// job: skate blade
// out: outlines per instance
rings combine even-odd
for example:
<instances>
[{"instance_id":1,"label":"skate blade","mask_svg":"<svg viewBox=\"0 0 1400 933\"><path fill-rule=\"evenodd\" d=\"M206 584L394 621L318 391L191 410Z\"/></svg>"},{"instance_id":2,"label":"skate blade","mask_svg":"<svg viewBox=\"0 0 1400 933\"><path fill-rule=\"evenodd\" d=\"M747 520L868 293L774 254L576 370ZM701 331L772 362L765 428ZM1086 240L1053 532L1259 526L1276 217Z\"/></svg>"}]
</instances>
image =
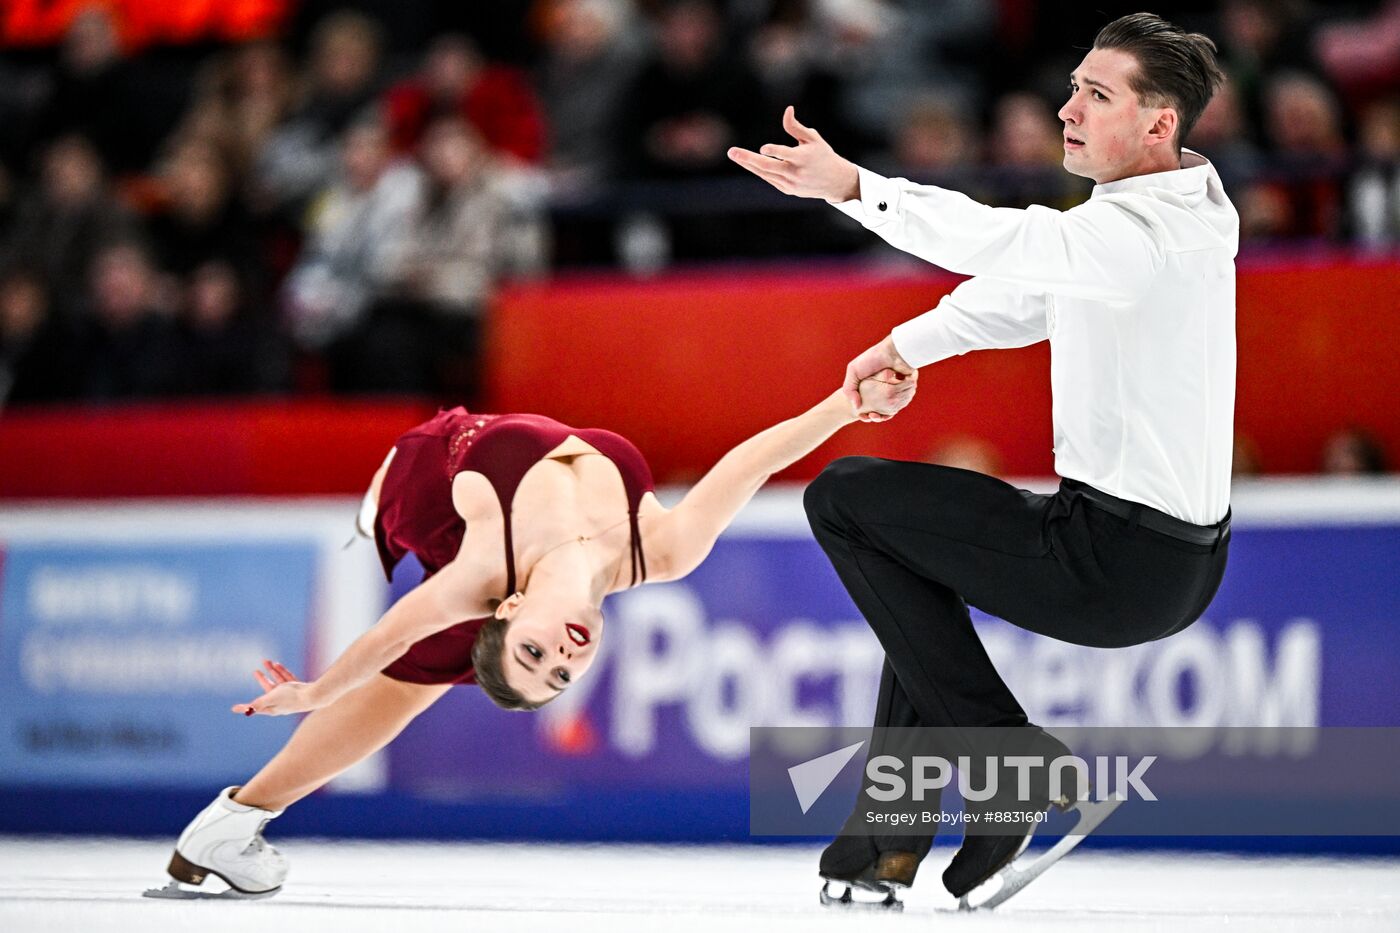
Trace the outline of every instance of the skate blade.
<instances>
[{"instance_id":1,"label":"skate blade","mask_svg":"<svg viewBox=\"0 0 1400 933\"><path fill-rule=\"evenodd\" d=\"M843 881L834 882L827 879L819 893L819 900L823 907L847 910L859 910L889 912L903 912L904 903L898 899L896 886L874 888ZM832 884L845 887L844 892L838 896L831 893L830 888ZM859 890L868 893L871 897L856 897L854 892ZM876 901L874 897L883 897Z\"/></svg>"},{"instance_id":2,"label":"skate blade","mask_svg":"<svg viewBox=\"0 0 1400 933\"><path fill-rule=\"evenodd\" d=\"M212 899L219 900L254 900L268 898L280 892L280 887L264 892L246 893L230 887L226 890L216 892L199 890L172 879L164 887L148 889L141 896L152 898L182 900Z\"/></svg>"},{"instance_id":3,"label":"skate blade","mask_svg":"<svg viewBox=\"0 0 1400 933\"><path fill-rule=\"evenodd\" d=\"M1069 809L1080 814L1071 834L1066 834L1046 852L1033 859L1023 868L1018 866L1022 860L1018 858L997 873L1002 882L997 891L988 897L974 904L970 899L972 892L959 898L959 911L990 910L1007 901L1075 848L1115 810L1122 804L1122 800L1108 799L1100 802L1080 801ZM1023 851L1031 839L1028 835Z\"/></svg>"}]
</instances>

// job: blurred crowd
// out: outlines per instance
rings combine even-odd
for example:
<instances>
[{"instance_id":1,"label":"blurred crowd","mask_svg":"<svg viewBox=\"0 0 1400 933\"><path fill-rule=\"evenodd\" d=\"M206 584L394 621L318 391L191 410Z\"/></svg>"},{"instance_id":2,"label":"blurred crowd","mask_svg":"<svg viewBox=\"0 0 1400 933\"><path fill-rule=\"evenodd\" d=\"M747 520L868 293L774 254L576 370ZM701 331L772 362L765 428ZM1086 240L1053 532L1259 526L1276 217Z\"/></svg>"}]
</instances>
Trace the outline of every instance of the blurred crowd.
<instances>
[{"instance_id":1,"label":"blurred crowd","mask_svg":"<svg viewBox=\"0 0 1400 933\"><path fill-rule=\"evenodd\" d=\"M0 395L7 403L306 390L423 392L470 400L492 292L501 281L576 266L617 266L643 275L675 262L750 257L848 255L879 249L834 210L781 197L727 163L726 148L783 141L778 118L788 103L841 152L880 172L951 185L991 204L1072 206L1088 196L1090 184L1063 172L1058 108L1068 76L1100 25L1139 4L1054 4L1029 0L509 0L465 4L426 0L300 1L282 35L246 44L126 50L107 8L97 3L74 17L60 48L15 51L0 66ZM1184 1L1156 11L1216 38L1229 79L1186 143L1214 160L1239 210L1249 243L1324 242L1385 251L1400 245L1400 0L1324 4L1293 0Z\"/></svg>"}]
</instances>

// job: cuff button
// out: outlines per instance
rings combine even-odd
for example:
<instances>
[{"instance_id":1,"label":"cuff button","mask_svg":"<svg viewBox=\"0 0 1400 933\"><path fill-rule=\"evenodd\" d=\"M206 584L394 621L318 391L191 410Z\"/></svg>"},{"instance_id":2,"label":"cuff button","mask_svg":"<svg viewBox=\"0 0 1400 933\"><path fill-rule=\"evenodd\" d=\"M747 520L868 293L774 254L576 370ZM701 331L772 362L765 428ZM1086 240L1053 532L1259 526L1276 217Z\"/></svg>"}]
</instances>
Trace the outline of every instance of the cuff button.
<instances>
[{"instance_id":1,"label":"cuff button","mask_svg":"<svg viewBox=\"0 0 1400 933\"><path fill-rule=\"evenodd\" d=\"M878 210L883 212L887 210L887 202L881 201L877 206Z\"/></svg>"}]
</instances>

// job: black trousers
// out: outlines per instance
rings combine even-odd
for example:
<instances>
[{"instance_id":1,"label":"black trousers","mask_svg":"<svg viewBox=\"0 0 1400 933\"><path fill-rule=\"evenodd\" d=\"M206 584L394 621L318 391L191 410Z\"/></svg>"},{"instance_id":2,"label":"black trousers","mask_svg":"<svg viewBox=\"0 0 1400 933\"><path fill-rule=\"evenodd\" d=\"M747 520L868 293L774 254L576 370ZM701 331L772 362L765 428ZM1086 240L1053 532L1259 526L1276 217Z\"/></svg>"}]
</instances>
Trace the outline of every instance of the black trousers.
<instances>
[{"instance_id":1,"label":"black trousers","mask_svg":"<svg viewBox=\"0 0 1400 933\"><path fill-rule=\"evenodd\" d=\"M1140 513L1123 519L1085 498L1080 485L1066 480L1055 495L1035 495L979 473L943 466L851 456L833 462L807 488L804 501L812 529L851 596L880 641L886 656L874 726L1030 726L1027 716L993 666L972 626L968 604L1027 630L1072 643L1103 648L1126 647L1169 636L1191 624L1204 612L1220 585L1228 555L1228 529L1210 545L1190 543L1141 526ZM926 852L931 838L895 837L875 840L876 849Z\"/></svg>"}]
</instances>

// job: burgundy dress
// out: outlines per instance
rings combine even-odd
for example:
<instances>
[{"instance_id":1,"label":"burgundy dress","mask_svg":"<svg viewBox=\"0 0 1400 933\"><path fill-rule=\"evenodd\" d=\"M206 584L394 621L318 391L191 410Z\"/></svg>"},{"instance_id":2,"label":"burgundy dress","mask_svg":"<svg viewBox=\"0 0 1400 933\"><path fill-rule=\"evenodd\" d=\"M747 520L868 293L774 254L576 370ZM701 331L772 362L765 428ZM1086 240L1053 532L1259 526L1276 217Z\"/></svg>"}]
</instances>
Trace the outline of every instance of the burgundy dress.
<instances>
[{"instance_id":1,"label":"burgundy dress","mask_svg":"<svg viewBox=\"0 0 1400 933\"><path fill-rule=\"evenodd\" d=\"M531 414L472 414L457 406L406 432L395 444L396 452L383 479L374 526L375 541L387 577L406 554L413 553L425 569L425 580L456 557L466 529L452 502L452 483L457 474L471 470L485 475L495 491L505 517L504 551L507 573L506 598L516 590L511 513L514 495L527 470L570 436L578 436L612 461L619 469L627 494L631 532L632 586L644 581L647 574L638 524L638 506L643 495L654 487L649 468L640 451L622 436L602 429L576 429L549 418ZM468 620L420 640L382 672L396 680L419 684L474 683L471 649L486 618Z\"/></svg>"}]
</instances>

